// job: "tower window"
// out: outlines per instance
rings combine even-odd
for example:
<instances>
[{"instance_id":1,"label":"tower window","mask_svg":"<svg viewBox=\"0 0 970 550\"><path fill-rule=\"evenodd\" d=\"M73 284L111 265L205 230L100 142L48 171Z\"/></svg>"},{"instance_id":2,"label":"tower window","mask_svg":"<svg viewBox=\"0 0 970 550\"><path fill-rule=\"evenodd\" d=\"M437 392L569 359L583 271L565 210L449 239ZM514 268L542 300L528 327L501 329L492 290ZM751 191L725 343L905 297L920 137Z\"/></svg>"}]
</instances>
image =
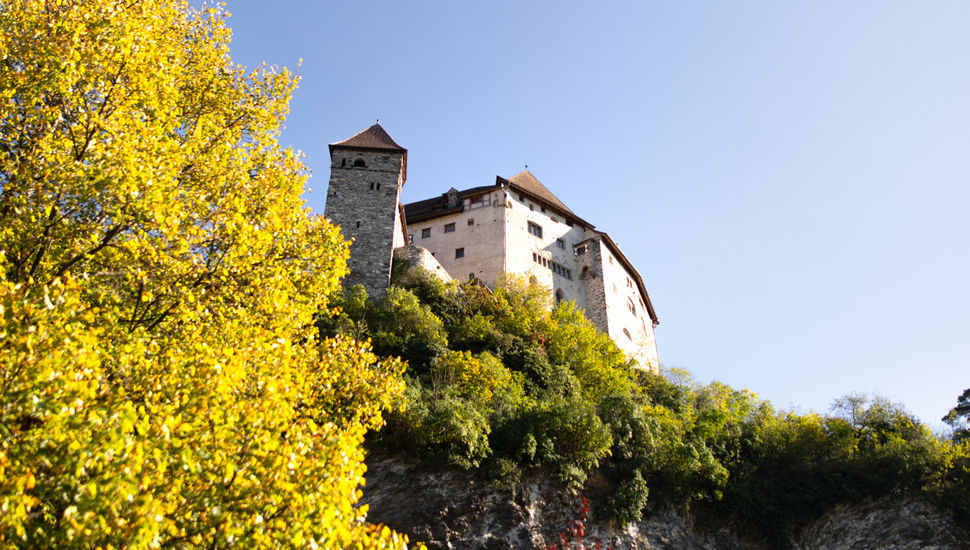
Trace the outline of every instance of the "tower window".
<instances>
[{"instance_id":1,"label":"tower window","mask_svg":"<svg viewBox=\"0 0 970 550\"><path fill-rule=\"evenodd\" d=\"M464 248L459 248L455 249L455 259L459 259L464 257Z\"/></svg>"},{"instance_id":2,"label":"tower window","mask_svg":"<svg viewBox=\"0 0 970 550\"><path fill-rule=\"evenodd\" d=\"M468 226L473 226L475 222L474 219L475 218L468 218L467 223Z\"/></svg>"},{"instance_id":3,"label":"tower window","mask_svg":"<svg viewBox=\"0 0 970 550\"><path fill-rule=\"evenodd\" d=\"M429 238L431 235L431 228L423 228L421 233L421 237L424 238Z\"/></svg>"},{"instance_id":4,"label":"tower window","mask_svg":"<svg viewBox=\"0 0 970 550\"><path fill-rule=\"evenodd\" d=\"M366 167L365 161L361 158L357 158L354 162L354 167Z\"/></svg>"},{"instance_id":5,"label":"tower window","mask_svg":"<svg viewBox=\"0 0 970 550\"><path fill-rule=\"evenodd\" d=\"M356 228L360 228L361 223L362 222L358 221L356 223Z\"/></svg>"},{"instance_id":6,"label":"tower window","mask_svg":"<svg viewBox=\"0 0 970 550\"><path fill-rule=\"evenodd\" d=\"M560 288L561 289L557 289L555 295L555 299L556 303L562 302L561 301L565 298L563 290Z\"/></svg>"},{"instance_id":7,"label":"tower window","mask_svg":"<svg viewBox=\"0 0 970 550\"><path fill-rule=\"evenodd\" d=\"M542 227L532 222L528 222L528 232L542 239L543 232L542 231Z\"/></svg>"},{"instance_id":8,"label":"tower window","mask_svg":"<svg viewBox=\"0 0 970 550\"><path fill-rule=\"evenodd\" d=\"M561 249L565 249L565 244L563 239L557 239L556 243L557 247Z\"/></svg>"},{"instance_id":9,"label":"tower window","mask_svg":"<svg viewBox=\"0 0 970 550\"><path fill-rule=\"evenodd\" d=\"M407 239L408 237L408 244L413 244L414 239L414 235L412 234L408 234Z\"/></svg>"},{"instance_id":10,"label":"tower window","mask_svg":"<svg viewBox=\"0 0 970 550\"><path fill-rule=\"evenodd\" d=\"M445 233L454 232L456 227L455 228L455 223L444 224L444 231Z\"/></svg>"},{"instance_id":11,"label":"tower window","mask_svg":"<svg viewBox=\"0 0 970 550\"><path fill-rule=\"evenodd\" d=\"M341 167L346 167L346 158L342 158L341 161Z\"/></svg>"}]
</instances>

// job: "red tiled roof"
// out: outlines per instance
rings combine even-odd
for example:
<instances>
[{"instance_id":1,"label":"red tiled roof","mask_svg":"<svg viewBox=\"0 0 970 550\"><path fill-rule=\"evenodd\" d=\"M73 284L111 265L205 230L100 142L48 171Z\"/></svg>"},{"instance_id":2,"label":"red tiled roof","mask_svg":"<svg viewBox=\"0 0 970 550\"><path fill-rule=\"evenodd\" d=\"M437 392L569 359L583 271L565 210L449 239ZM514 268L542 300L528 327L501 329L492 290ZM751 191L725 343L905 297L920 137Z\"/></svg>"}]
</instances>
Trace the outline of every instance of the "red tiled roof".
<instances>
[{"instance_id":1,"label":"red tiled roof","mask_svg":"<svg viewBox=\"0 0 970 550\"><path fill-rule=\"evenodd\" d=\"M569 208L540 182L531 172L525 170L508 179L508 182L526 192L539 198L560 210L565 214L578 218Z\"/></svg>"},{"instance_id":2,"label":"red tiled roof","mask_svg":"<svg viewBox=\"0 0 970 550\"><path fill-rule=\"evenodd\" d=\"M406 152L406 149L398 145L379 124L375 124L347 139L329 145L332 151L335 148L346 148L376 150L382 150Z\"/></svg>"}]
</instances>

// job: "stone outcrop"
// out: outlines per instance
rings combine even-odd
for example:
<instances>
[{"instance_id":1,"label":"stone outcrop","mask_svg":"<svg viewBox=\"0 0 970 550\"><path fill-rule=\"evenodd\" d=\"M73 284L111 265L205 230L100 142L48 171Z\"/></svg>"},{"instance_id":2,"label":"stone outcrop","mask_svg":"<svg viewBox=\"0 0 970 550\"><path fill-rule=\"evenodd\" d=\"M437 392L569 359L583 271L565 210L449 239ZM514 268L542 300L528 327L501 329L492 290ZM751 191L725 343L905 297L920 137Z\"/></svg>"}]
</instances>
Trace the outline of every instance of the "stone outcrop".
<instances>
[{"instance_id":1,"label":"stone outcrop","mask_svg":"<svg viewBox=\"0 0 970 550\"><path fill-rule=\"evenodd\" d=\"M393 283L400 286L408 286L414 278L422 276L422 273L428 273L446 282L453 280L428 249L415 245L408 245L394 249L391 278Z\"/></svg>"},{"instance_id":2,"label":"stone outcrop","mask_svg":"<svg viewBox=\"0 0 970 550\"><path fill-rule=\"evenodd\" d=\"M577 516L578 499L565 493L548 477L537 475L511 483L492 482L472 472L433 466L408 458L373 455L368 461L368 470L363 502L369 505L368 521L385 524L434 549L541 549L554 542ZM926 501L917 499L884 499L859 505L838 507L804 529L788 544L799 550L880 549L970 549L968 533ZM698 530L683 511L668 510L653 513L640 522L624 527L589 522L587 543L597 539L604 545L619 549L693 550L761 550L766 547L759 542L743 539L727 527L714 530Z\"/></svg>"}]
</instances>

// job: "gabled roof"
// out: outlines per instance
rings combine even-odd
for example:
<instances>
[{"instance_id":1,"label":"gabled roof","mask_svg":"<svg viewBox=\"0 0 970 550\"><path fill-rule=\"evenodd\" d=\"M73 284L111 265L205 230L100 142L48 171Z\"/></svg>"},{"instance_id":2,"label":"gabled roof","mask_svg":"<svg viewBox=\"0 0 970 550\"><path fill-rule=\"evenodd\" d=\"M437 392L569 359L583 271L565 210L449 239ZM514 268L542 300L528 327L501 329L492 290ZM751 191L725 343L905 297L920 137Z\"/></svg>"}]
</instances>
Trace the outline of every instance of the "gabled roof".
<instances>
[{"instance_id":1,"label":"gabled roof","mask_svg":"<svg viewBox=\"0 0 970 550\"><path fill-rule=\"evenodd\" d=\"M564 213L576 217L574 213L530 172L527 169L513 176L508 180L510 184L528 193L537 197L550 204Z\"/></svg>"},{"instance_id":2,"label":"gabled roof","mask_svg":"<svg viewBox=\"0 0 970 550\"><path fill-rule=\"evenodd\" d=\"M335 148L395 151L400 152L406 152L407 150L397 144L379 124L374 124L368 128L344 140L330 144L331 151Z\"/></svg>"},{"instance_id":3,"label":"gabled roof","mask_svg":"<svg viewBox=\"0 0 970 550\"><path fill-rule=\"evenodd\" d=\"M507 179L497 176L496 179L498 185L507 185L514 190L523 193L538 202L559 211L566 218L579 223L590 228L595 227L581 218L574 213L530 172L527 169Z\"/></svg>"}]
</instances>

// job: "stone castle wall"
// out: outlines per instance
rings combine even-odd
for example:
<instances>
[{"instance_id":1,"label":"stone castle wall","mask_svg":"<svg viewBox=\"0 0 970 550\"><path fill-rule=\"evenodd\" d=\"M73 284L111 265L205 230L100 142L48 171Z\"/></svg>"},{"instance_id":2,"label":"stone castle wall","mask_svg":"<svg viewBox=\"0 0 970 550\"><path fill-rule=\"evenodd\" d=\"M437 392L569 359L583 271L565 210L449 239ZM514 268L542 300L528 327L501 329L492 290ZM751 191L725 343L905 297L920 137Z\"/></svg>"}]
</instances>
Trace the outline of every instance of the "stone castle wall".
<instances>
[{"instance_id":1,"label":"stone castle wall","mask_svg":"<svg viewBox=\"0 0 970 550\"><path fill-rule=\"evenodd\" d=\"M399 215L400 191L403 181L403 153L387 151L366 151L335 148L332 152L331 177L328 187L325 216L340 227L344 237L352 240L348 265L351 273L345 278L344 285L363 284L370 296L379 296L384 294L389 283L393 248L403 240ZM365 166L354 166L362 161Z\"/></svg>"}]
</instances>

